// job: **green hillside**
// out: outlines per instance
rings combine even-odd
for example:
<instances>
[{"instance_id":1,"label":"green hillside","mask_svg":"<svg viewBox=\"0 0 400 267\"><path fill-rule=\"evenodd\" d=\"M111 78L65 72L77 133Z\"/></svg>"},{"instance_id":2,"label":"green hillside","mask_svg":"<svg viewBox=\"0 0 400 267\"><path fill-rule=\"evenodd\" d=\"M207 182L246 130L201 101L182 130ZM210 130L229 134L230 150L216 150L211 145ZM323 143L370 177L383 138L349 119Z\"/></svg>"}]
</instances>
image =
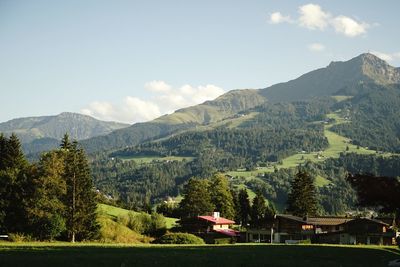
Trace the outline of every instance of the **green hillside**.
<instances>
[{"instance_id":1,"label":"green hillside","mask_svg":"<svg viewBox=\"0 0 400 267\"><path fill-rule=\"evenodd\" d=\"M91 153L110 150L139 144L143 142L166 137L178 132L191 129L195 129L196 127L213 123L229 118L242 111L252 108L265 102L265 98L259 94L257 90L234 90L223 95L212 101L208 101L202 104L192 107L181 109L176 111L172 114L163 116L149 122L135 124L127 128L115 131L110 134L89 139L82 142L87 151Z\"/></svg>"},{"instance_id":2,"label":"green hillside","mask_svg":"<svg viewBox=\"0 0 400 267\"><path fill-rule=\"evenodd\" d=\"M98 204L98 213L101 215L105 215L113 219L117 219L119 217L117 216L129 215L127 214L131 212L135 213L136 212L125 209L109 205L105 204ZM174 218L166 217L167 230L173 227L176 223L178 219Z\"/></svg>"}]
</instances>

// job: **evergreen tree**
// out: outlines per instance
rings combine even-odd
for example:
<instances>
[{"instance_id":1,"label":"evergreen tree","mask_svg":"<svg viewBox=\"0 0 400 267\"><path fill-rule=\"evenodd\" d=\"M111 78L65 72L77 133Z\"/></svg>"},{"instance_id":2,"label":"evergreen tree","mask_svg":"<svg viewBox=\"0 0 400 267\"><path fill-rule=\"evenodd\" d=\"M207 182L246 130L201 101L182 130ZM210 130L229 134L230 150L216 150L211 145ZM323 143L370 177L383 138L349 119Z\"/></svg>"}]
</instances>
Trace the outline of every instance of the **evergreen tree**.
<instances>
[{"instance_id":1,"label":"evergreen tree","mask_svg":"<svg viewBox=\"0 0 400 267\"><path fill-rule=\"evenodd\" d=\"M305 171L299 170L295 177L291 182L291 186L287 202L287 211L294 215L303 217L304 216L312 216L317 215L317 200L316 191L314 183L314 179Z\"/></svg>"},{"instance_id":2,"label":"evergreen tree","mask_svg":"<svg viewBox=\"0 0 400 267\"><path fill-rule=\"evenodd\" d=\"M66 183L63 177L65 167L64 162L65 152L60 150L56 151L53 151L43 154L37 166L37 172L32 182L32 184L34 191L32 196L29 200L28 210L27 208L29 223L32 228L32 234L40 240L51 240L59 236L65 229L65 206L64 202L66 194Z\"/></svg>"},{"instance_id":3,"label":"evergreen tree","mask_svg":"<svg viewBox=\"0 0 400 267\"><path fill-rule=\"evenodd\" d=\"M211 184L210 191L212 203L214 204L216 211L220 212L221 216L230 219L234 219L235 213L233 199L232 195L229 188L228 180L224 175L220 174L215 174L211 180Z\"/></svg>"},{"instance_id":4,"label":"evergreen tree","mask_svg":"<svg viewBox=\"0 0 400 267\"><path fill-rule=\"evenodd\" d=\"M194 178L191 178L185 186L184 188L183 199L180 203L180 209L181 213L184 218L191 218L196 216L203 215L208 213L213 212L215 207L212 202L209 190L209 180L202 180Z\"/></svg>"},{"instance_id":5,"label":"evergreen tree","mask_svg":"<svg viewBox=\"0 0 400 267\"><path fill-rule=\"evenodd\" d=\"M243 226L247 226L249 222L250 216L250 212L251 210L249 197L246 189L242 189L239 191L238 200L239 204L238 207L238 211L241 225Z\"/></svg>"},{"instance_id":6,"label":"evergreen tree","mask_svg":"<svg viewBox=\"0 0 400 267\"><path fill-rule=\"evenodd\" d=\"M265 204L266 201L261 191L257 191L256 195L253 201L250 214L251 218L251 225L254 227L258 227L256 228L262 227L264 221L266 209L267 209L266 202Z\"/></svg>"},{"instance_id":7,"label":"evergreen tree","mask_svg":"<svg viewBox=\"0 0 400 267\"><path fill-rule=\"evenodd\" d=\"M67 207L66 214L66 223L68 237L72 243L76 240L86 240L95 238L98 233L99 227L96 221L96 209L95 194L89 166L84 152L78 145L76 141L71 144L67 142L60 147L66 150L64 178L66 182L66 197L65 202Z\"/></svg>"},{"instance_id":8,"label":"evergreen tree","mask_svg":"<svg viewBox=\"0 0 400 267\"><path fill-rule=\"evenodd\" d=\"M22 151L20 142L18 138L15 134L12 134L8 139L2 135L0 137L0 193L0 230L8 232L22 232L26 231L26 207L27 205L25 200L30 191L30 188L28 184L28 174L30 167Z\"/></svg>"}]
</instances>

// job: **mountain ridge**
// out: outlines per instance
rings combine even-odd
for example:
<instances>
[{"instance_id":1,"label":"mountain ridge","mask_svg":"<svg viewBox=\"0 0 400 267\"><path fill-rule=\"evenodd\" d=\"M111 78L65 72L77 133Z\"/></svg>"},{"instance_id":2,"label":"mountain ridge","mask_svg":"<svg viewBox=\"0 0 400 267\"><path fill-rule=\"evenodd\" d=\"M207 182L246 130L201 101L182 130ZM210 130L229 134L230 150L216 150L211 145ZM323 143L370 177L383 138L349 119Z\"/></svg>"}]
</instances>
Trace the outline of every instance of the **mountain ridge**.
<instances>
[{"instance_id":1,"label":"mountain ridge","mask_svg":"<svg viewBox=\"0 0 400 267\"><path fill-rule=\"evenodd\" d=\"M123 128L128 126L127 124L98 120L92 117L77 113L67 112L63 112L57 115L39 116L18 118L7 121L0 124L0 131L6 134L16 133L20 138L22 143L28 143L37 139L46 138L60 139L66 132L74 139L80 140L90 138L99 135L103 135L111 132L117 129Z\"/></svg>"},{"instance_id":2,"label":"mountain ridge","mask_svg":"<svg viewBox=\"0 0 400 267\"><path fill-rule=\"evenodd\" d=\"M304 74L297 78L283 83L279 83L263 89L261 89L261 94L271 101L276 102L302 100L313 97L333 95L344 87L361 82L374 82L380 84L400 83L400 69L389 65L388 63L374 55L369 53L365 53L346 61L333 61L326 67L317 69Z\"/></svg>"}]
</instances>

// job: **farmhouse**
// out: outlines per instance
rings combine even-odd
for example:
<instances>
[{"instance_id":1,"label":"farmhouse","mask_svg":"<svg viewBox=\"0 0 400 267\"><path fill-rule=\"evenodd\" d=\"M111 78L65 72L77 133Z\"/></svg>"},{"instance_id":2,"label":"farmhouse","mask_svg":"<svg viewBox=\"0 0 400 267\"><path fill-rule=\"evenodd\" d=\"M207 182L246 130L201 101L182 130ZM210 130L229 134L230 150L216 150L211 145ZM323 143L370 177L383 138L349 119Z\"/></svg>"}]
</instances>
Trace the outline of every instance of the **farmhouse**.
<instances>
[{"instance_id":1,"label":"farmhouse","mask_svg":"<svg viewBox=\"0 0 400 267\"><path fill-rule=\"evenodd\" d=\"M395 241L396 233L391 226L387 223L377 219L363 218L335 217L305 217L303 218L296 216L284 214L277 214L274 218L266 223L264 229L251 229L246 232L246 242L253 242L293 243L305 240L309 240L314 243L349 244L373 244L392 245Z\"/></svg>"},{"instance_id":2,"label":"farmhouse","mask_svg":"<svg viewBox=\"0 0 400 267\"><path fill-rule=\"evenodd\" d=\"M224 239L224 242L235 242L240 235L239 231L236 231L231 228L235 222L231 220L221 217L219 212L214 212L210 215L198 216L194 218L185 220L180 222L185 229L189 232L193 234L197 235L201 237L208 243L215 243L219 240Z\"/></svg>"}]
</instances>

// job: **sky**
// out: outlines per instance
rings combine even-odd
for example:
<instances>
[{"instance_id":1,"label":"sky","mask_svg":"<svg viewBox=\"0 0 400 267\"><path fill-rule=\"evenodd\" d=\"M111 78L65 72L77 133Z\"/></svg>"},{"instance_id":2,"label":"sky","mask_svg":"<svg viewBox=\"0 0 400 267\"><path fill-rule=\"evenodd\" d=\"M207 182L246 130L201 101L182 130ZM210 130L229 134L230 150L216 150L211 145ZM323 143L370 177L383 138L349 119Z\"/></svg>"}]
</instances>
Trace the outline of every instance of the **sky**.
<instances>
[{"instance_id":1,"label":"sky","mask_svg":"<svg viewBox=\"0 0 400 267\"><path fill-rule=\"evenodd\" d=\"M64 112L76 112L92 116L99 119L132 123L150 120L178 109L213 99L230 90L252 88L257 89L293 79L309 71L326 66L332 61L343 61L367 52L374 53L394 66L400 66L400 16L400 1L275 1L239 1L235 0L223 1L134 0L126 1L81 0L53 1L0 0L0 123L19 117L54 115Z\"/></svg>"}]
</instances>

